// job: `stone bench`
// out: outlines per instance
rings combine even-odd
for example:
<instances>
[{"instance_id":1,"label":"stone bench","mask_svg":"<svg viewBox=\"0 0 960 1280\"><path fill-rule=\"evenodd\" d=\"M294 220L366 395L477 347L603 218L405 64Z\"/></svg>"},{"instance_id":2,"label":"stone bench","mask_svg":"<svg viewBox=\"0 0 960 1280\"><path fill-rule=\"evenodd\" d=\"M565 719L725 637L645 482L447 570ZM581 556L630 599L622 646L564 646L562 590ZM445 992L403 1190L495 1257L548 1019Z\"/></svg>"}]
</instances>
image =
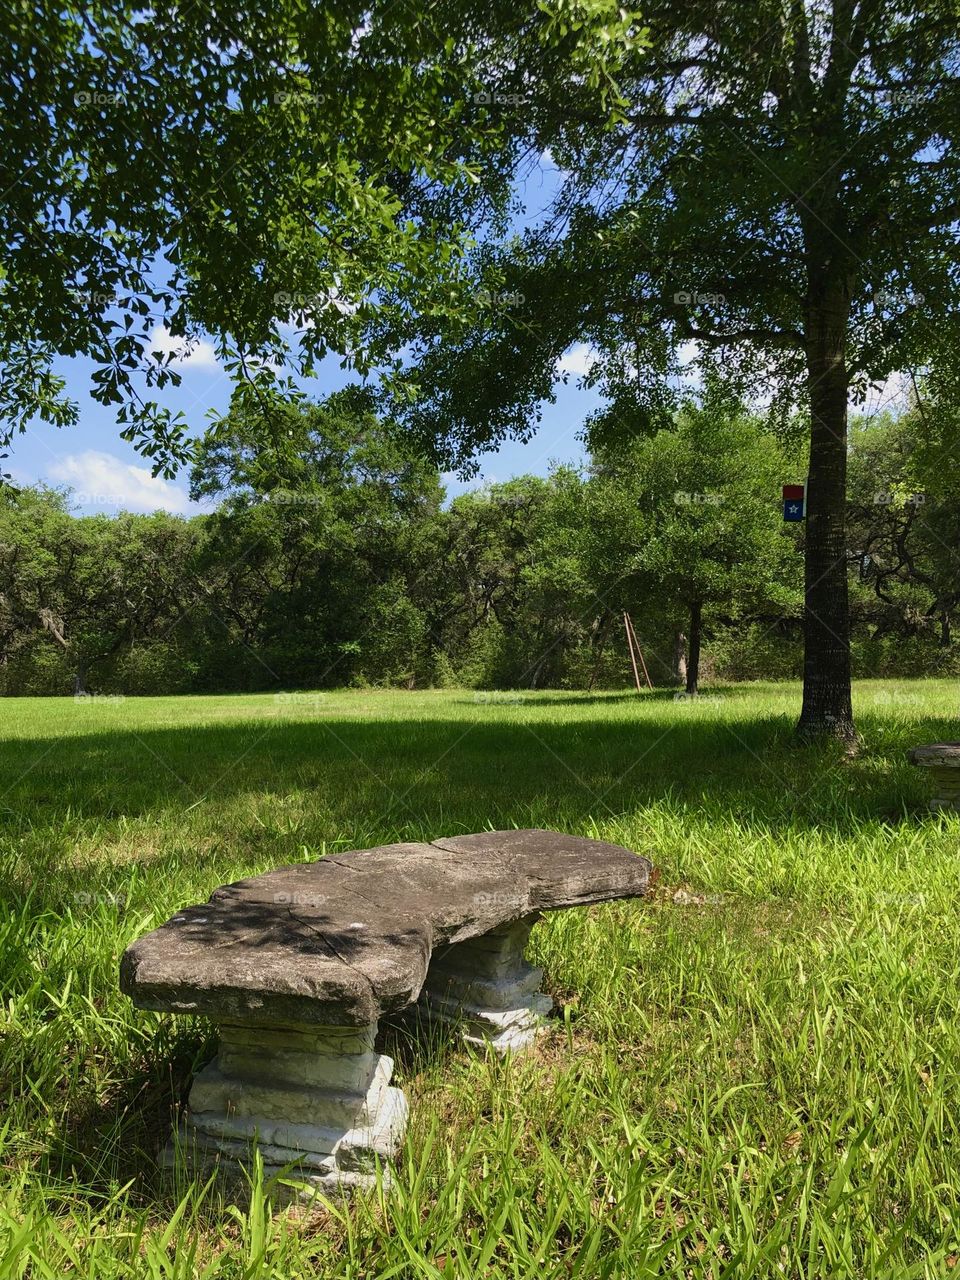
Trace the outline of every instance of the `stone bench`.
<instances>
[{"instance_id":1,"label":"stone bench","mask_svg":"<svg viewBox=\"0 0 960 1280\"><path fill-rule=\"evenodd\" d=\"M926 770L932 781L935 794L929 804L931 811L948 813L960 812L960 742L929 744L916 747L907 752L910 762Z\"/></svg>"},{"instance_id":2,"label":"stone bench","mask_svg":"<svg viewBox=\"0 0 960 1280\"><path fill-rule=\"evenodd\" d=\"M523 830L477 834L349 852L283 868L220 888L202 905L189 907L127 948L121 963L121 989L141 1008L210 1017L219 1027L219 1054L194 1079L185 1116L163 1158L172 1163L179 1147L193 1169L240 1173L256 1140L268 1176L285 1169L304 1193L342 1194L376 1182L376 1164L395 1156L403 1139L408 1108L401 1090L389 1086L394 1062L375 1048L379 1020L413 1009L419 1018L456 1025L467 1040L502 1053L523 1048L534 1039L552 1002L538 991L542 974L523 959L530 931L541 912L645 894L652 869L648 860L613 844L545 831Z\"/></svg>"}]
</instances>

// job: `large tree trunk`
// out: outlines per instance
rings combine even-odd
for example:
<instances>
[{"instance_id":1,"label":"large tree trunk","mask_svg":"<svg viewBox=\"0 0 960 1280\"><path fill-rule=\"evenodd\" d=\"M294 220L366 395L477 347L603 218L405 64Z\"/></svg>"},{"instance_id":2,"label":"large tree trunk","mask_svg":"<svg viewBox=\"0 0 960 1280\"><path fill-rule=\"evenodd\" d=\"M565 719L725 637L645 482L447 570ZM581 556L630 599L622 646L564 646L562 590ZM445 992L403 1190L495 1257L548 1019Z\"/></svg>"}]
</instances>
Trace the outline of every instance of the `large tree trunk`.
<instances>
[{"instance_id":1,"label":"large tree trunk","mask_svg":"<svg viewBox=\"0 0 960 1280\"><path fill-rule=\"evenodd\" d=\"M844 279L812 283L807 307L806 336L808 387L811 415L811 441L806 516L805 591L805 635L803 700L798 732L803 737L833 736L843 739L853 739L845 519L846 495L848 376L845 361L845 346L849 309L848 288Z\"/></svg>"},{"instance_id":2,"label":"large tree trunk","mask_svg":"<svg viewBox=\"0 0 960 1280\"><path fill-rule=\"evenodd\" d=\"M702 605L698 600L690 606L689 638L686 668L686 695L691 696L697 696L699 673L701 641L701 627Z\"/></svg>"}]
</instances>

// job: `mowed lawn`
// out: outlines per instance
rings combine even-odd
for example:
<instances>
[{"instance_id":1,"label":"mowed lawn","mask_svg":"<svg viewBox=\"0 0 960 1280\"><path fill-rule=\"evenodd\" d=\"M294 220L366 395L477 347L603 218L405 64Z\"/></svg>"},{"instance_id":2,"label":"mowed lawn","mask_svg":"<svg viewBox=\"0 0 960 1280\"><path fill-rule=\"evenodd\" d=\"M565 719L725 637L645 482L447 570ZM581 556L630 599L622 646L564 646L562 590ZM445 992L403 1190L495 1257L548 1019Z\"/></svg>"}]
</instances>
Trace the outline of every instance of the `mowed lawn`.
<instances>
[{"instance_id":1,"label":"mowed lawn","mask_svg":"<svg viewBox=\"0 0 960 1280\"><path fill-rule=\"evenodd\" d=\"M434 1278L566 1277L938 1277L960 1272L960 820L929 817L926 780L904 760L910 745L960 736L960 689L954 681L861 682L855 696L863 747L852 759L836 747L794 747L797 685L748 685L715 689L695 703L660 694L378 692L111 700L6 699L0 705L0 1279L257 1277ZM117 990L118 957L129 941L228 880L345 848L510 826L542 826L614 840L651 857L661 876L651 899L562 913L537 926L533 945L560 1014L534 1054L503 1065L448 1044L392 1044L414 1114L394 1193L387 1201L271 1216L257 1196L244 1212L159 1178L154 1162L192 1073L213 1047L207 1024L135 1012Z\"/></svg>"}]
</instances>

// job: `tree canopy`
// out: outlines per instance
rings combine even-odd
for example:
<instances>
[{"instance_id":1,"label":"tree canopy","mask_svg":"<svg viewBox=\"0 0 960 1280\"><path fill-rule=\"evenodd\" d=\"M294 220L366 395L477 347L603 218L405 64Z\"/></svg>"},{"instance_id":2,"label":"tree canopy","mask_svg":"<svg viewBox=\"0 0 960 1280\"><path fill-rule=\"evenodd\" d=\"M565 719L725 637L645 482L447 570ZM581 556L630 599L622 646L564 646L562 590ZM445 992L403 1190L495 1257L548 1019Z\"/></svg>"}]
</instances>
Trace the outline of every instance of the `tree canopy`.
<instances>
[{"instance_id":1,"label":"tree canopy","mask_svg":"<svg viewBox=\"0 0 960 1280\"><path fill-rule=\"evenodd\" d=\"M503 121L480 100L488 33L469 6L457 4L445 19L388 0L321 7L295 0L265 6L212 0L142 9L123 0L92 4L14 4L0 18L2 138L0 153L0 441L37 418L60 425L75 422L78 407L52 366L55 355L82 356L93 362L92 393L104 405L116 405L124 436L166 473L189 459L188 422L166 411L156 396L179 376L171 361L206 331L243 396L273 384L289 359L296 374L309 375L327 351L363 372L390 355L370 322L453 314L467 207ZM595 81L608 60L603 48L622 21L613 0L552 0L528 15L497 2L487 15L499 31L525 26L526 38L549 47L574 20ZM150 338L159 324L173 334L174 350L158 351ZM501 200L498 183L486 183L484 200Z\"/></svg>"},{"instance_id":2,"label":"tree canopy","mask_svg":"<svg viewBox=\"0 0 960 1280\"><path fill-rule=\"evenodd\" d=\"M953 125L960 107L960 54L953 3L934 3L917 12L883 0L831 0L829 4L720 4L646 5L647 45L623 50L616 115L601 110L572 62L544 76L538 50L520 43L504 74L504 90L524 95L525 109L511 116L513 156L530 141L548 150L564 176L548 218L519 237L487 237L472 259L478 281L523 304L493 307L471 326L423 324L415 375L422 395L410 418L427 439L439 430L450 454L464 458L483 443L531 431L541 401L552 394L558 357L574 342L589 343L594 363L588 377L620 411L597 424L634 434L666 421L676 405L683 356L693 351L703 376L719 375L739 393L765 398L782 417L798 403L808 416L810 447L807 516L807 653L802 730L852 734L844 519L847 401L895 370L956 366L960 295L956 250L960 179Z\"/></svg>"},{"instance_id":3,"label":"tree canopy","mask_svg":"<svg viewBox=\"0 0 960 1280\"><path fill-rule=\"evenodd\" d=\"M165 514L75 517L67 495L47 490L0 490L0 689L10 693L156 693L256 689L284 692L348 684L460 686L510 690L543 687L621 687L631 678L622 615L631 613L652 678L662 686L683 680L692 693L702 672L714 679L788 676L800 670L803 529L779 520L778 479L798 458L758 417L734 406L690 403L660 432L599 449L584 472L568 467L475 489L444 503L440 479L393 424L370 412L368 393L355 388L315 405L283 408L299 457L294 470L287 452L251 449L250 440L266 440L277 416L259 425L234 412L197 462L193 481L217 506L191 519ZM950 470L934 453L933 433L952 458L956 418L944 413L922 429L916 413L854 422L851 437L851 546L853 659L860 672L910 674L958 669L953 629L960 589L955 503Z\"/></svg>"}]
</instances>

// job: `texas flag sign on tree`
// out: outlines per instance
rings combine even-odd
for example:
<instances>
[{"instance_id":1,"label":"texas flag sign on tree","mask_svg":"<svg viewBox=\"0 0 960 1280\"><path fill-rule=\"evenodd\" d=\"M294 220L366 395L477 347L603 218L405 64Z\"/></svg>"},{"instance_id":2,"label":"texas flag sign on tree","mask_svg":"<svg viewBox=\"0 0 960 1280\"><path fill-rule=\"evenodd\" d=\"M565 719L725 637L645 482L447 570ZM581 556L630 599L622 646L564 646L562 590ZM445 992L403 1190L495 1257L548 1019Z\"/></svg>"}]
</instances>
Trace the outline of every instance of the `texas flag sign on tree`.
<instances>
[{"instance_id":1,"label":"texas flag sign on tree","mask_svg":"<svg viewBox=\"0 0 960 1280\"><path fill-rule=\"evenodd\" d=\"M803 520L805 513L805 484L790 484L782 486L783 508L783 518L785 522L795 522Z\"/></svg>"}]
</instances>

